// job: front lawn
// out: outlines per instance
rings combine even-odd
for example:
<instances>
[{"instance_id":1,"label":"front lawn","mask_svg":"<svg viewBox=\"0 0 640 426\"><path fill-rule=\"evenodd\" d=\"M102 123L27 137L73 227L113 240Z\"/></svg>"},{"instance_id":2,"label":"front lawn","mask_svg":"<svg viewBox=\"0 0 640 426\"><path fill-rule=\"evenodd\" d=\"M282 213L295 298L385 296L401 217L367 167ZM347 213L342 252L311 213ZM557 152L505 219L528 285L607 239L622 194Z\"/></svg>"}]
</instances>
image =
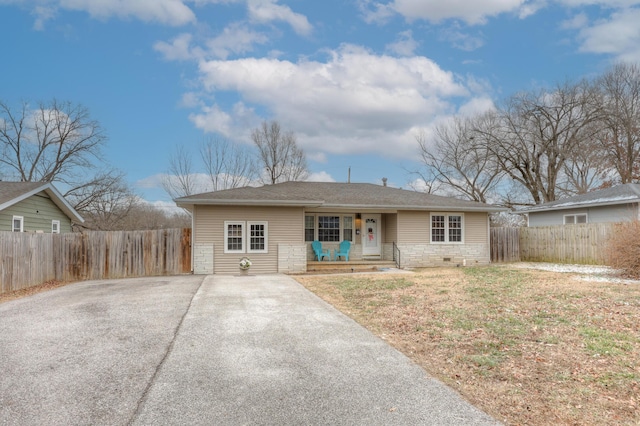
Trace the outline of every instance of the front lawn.
<instances>
[{"instance_id":1,"label":"front lawn","mask_svg":"<svg viewBox=\"0 0 640 426\"><path fill-rule=\"evenodd\" d=\"M423 269L413 274L390 274L384 273L341 275L301 276L297 278L303 285L387 341L423 367L431 374L456 390L472 403L506 424L521 425L565 425L640 424L640 285L578 280L572 274L518 269L507 266Z\"/></svg>"}]
</instances>

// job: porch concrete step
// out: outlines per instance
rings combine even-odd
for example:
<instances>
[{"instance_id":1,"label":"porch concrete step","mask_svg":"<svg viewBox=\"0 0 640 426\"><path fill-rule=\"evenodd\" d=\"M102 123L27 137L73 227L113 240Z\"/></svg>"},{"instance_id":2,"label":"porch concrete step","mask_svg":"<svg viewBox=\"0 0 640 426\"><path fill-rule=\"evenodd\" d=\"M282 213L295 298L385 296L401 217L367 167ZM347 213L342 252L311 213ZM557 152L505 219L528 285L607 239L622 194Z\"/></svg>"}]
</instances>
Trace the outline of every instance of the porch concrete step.
<instances>
[{"instance_id":1,"label":"porch concrete step","mask_svg":"<svg viewBox=\"0 0 640 426\"><path fill-rule=\"evenodd\" d=\"M379 260L375 261L361 260L348 261L348 262L339 260L337 261L307 261L307 272L359 272L374 271L385 268L395 268L396 266L393 261L389 261Z\"/></svg>"}]
</instances>

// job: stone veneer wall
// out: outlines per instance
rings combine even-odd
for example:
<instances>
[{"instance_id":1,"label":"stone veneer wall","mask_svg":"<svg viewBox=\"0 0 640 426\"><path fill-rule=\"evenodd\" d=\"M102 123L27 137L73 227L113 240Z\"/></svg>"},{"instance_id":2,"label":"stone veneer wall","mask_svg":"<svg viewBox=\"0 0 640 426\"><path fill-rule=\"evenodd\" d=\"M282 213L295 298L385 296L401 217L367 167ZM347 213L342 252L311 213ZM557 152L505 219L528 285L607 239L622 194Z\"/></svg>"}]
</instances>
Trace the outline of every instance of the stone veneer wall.
<instances>
[{"instance_id":1,"label":"stone veneer wall","mask_svg":"<svg viewBox=\"0 0 640 426\"><path fill-rule=\"evenodd\" d=\"M463 265L469 266L474 265L485 265L490 263L489 246L486 244L398 244L400 250L402 267L404 268L440 266Z\"/></svg>"},{"instance_id":2,"label":"stone veneer wall","mask_svg":"<svg viewBox=\"0 0 640 426\"><path fill-rule=\"evenodd\" d=\"M193 263L194 267L193 274L214 274L214 243L199 243L193 245Z\"/></svg>"},{"instance_id":3,"label":"stone veneer wall","mask_svg":"<svg viewBox=\"0 0 640 426\"><path fill-rule=\"evenodd\" d=\"M296 244L286 244L282 243L278 245L278 273L303 273L307 271L307 249L308 245L306 243Z\"/></svg>"}]
</instances>

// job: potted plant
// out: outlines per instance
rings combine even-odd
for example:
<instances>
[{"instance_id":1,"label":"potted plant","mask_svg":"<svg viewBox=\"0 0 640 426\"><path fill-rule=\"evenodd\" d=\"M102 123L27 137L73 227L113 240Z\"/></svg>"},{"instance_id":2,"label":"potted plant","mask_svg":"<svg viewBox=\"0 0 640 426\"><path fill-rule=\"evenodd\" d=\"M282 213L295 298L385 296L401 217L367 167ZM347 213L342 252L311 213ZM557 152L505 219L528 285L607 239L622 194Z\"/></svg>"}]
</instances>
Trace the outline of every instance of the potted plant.
<instances>
[{"instance_id":1,"label":"potted plant","mask_svg":"<svg viewBox=\"0 0 640 426\"><path fill-rule=\"evenodd\" d=\"M246 257L244 257L240 260L239 265L239 267L242 273L247 273L250 268L252 264L252 263L250 259Z\"/></svg>"}]
</instances>

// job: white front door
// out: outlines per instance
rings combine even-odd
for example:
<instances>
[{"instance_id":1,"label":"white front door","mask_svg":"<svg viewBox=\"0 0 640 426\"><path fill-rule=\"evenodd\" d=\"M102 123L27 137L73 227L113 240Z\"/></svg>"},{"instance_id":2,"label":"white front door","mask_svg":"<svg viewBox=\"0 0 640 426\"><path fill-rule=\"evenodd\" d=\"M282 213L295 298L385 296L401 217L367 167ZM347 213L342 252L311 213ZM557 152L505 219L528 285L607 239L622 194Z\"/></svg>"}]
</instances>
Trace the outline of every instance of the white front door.
<instances>
[{"instance_id":1,"label":"white front door","mask_svg":"<svg viewBox=\"0 0 640 426\"><path fill-rule=\"evenodd\" d=\"M363 214L362 217L362 231L361 229L363 252L363 256L381 256L381 240L380 236L381 232L381 214Z\"/></svg>"}]
</instances>

